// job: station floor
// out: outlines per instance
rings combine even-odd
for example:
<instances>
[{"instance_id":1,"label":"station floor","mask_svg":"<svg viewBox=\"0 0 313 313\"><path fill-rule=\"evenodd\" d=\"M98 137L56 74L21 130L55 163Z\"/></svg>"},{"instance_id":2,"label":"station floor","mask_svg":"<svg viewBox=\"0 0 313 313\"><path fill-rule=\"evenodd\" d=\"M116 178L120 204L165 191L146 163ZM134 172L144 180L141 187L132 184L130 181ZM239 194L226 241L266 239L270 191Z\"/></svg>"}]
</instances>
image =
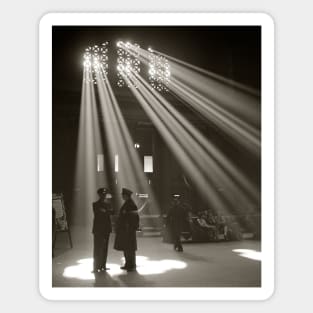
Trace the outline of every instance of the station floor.
<instances>
[{"instance_id":1,"label":"station floor","mask_svg":"<svg viewBox=\"0 0 313 313\"><path fill-rule=\"evenodd\" d=\"M123 263L122 252L113 250L114 234L111 233L107 266L110 270L96 275L91 273L93 260L92 258L93 240L92 234L84 229L75 228L71 230L74 248L70 249L66 233L58 233L54 252L52 276L53 287L261 287L261 264L262 258L260 241L252 240L247 240L227 242L223 241L204 243L183 243L184 252L175 252L171 244L163 243L161 237L138 237L137 266L137 272L127 272L119 269Z\"/></svg>"}]
</instances>

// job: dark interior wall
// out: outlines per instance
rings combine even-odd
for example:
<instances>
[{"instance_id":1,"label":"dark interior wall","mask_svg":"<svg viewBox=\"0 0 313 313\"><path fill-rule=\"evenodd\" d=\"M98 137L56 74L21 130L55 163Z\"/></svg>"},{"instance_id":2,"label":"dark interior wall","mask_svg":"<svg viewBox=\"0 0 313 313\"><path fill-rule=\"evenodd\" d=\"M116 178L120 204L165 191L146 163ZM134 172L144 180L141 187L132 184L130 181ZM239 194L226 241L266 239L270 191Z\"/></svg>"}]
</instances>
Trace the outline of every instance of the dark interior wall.
<instances>
[{"instance_id":1,"label":"dark interior wall","mask_svg":"<svg viewBox=\"0 0 313 313\"><path fill-rule=\"evenodd\" d=\"M185 202L189 203L194 211L208 208L207 204L203 199L194 186L194 182L190 179L155 128L149 123L144 127L132 121L129 124L130 131L133 141L140 144L140 148L138 152L142 165L143 171L143 161L144 155L153 155L154 161L154 172L147 177L151 180L151 185L157 197L163 213L167 210L172 192L183 194ZM63 192L69 208L71 207L71 196L73 192L74 185L75 161L77 144L78 120L74 115L72 118L58 119L54 120L53 143L53 192ZM257 159L238 147L213 128L204 125L200 131L224 153L231 158L236 165L260 188L261 178L261 174L260 159ZM247 208L242 207L235 194L233 204L229 208L235 212L239 212ZM223 192L223 186L214 186L219 192ZM113 176L113 170L107 161L109 169ZM255 203L255 207L259 207L259 203Z\"/></svg>"},{"instance_id":2,"label":"dark interior wall","mask_svg":"<svg viewBox=\"0 0 313 313\"><path fill-rule=\"evenodd\" d=\"M116 48L114 44L117 39L130 39L141 44L144 48L151 46L177 58L256 88L260 91L261 73L261 30L257 27L158 27L154 28L144 27L55 27L53 31L53 178L53 192L64 192L66 203L70 210L74 178L82 79L82 55L84 50L88 45L98 43L105 38L111 40L110 53L109 59L115 64L116 60ZM162 209L166 211L170 198L170 194L174 192L182 193L195 210L207 206L193 186L193 182L186 177L191 185L187 186L183 178L184 172L162 139L127 88L116 88L116 71L111 71L112 86L116 95L124 117L130 129L134 142L139 142L141 146L140 152L142 160L144 154L152 154L154 158L154 172L150 177ZM221 131L199 117L183 105L176 103L174 99L170 99L171 103L177 107L183 115L189 119L210 140L224 153L229 156L240 169L260 188L261 182L261 165L260 158L254 158L250 155L235 145L233 141L223 135ZM233 210L239 209L235 198Z\"/></svg>"}]
</instances>

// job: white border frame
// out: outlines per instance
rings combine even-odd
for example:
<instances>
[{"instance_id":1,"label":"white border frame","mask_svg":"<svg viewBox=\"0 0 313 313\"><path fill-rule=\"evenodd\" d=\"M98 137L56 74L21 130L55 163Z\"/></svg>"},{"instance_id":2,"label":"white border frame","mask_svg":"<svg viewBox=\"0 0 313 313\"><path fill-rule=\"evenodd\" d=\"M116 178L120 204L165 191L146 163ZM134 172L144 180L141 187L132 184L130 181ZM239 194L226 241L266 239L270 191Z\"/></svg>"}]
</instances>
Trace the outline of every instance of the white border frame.
<instances>
[{"instance_id":1,"label":"white border frame","mask_svg":"<svg viewBox=\"0 0 313 313\"><path fill-rule=\"evenodd\" d=\"M40 21L39 44L39 137L39 257L39 289L42 296L49 300L191 300L266 300L274 293L274 23L272 18L264 13L50 13L43 16ZM153 293L149 287L141 288L125 288L121 287L109 288L91 288L60 288L52 287L51 233L51 227L49 209L51 205L52 187L52 27L57 25L86 26L124 26L165 26L177 25L186 26L262 26L262 88L261 92L262 157L262 236L261 247L262 251L261 280L262 287L246 288L200 288L196 287L190 288L153 288Z\"/></svg>"}]
</instances>

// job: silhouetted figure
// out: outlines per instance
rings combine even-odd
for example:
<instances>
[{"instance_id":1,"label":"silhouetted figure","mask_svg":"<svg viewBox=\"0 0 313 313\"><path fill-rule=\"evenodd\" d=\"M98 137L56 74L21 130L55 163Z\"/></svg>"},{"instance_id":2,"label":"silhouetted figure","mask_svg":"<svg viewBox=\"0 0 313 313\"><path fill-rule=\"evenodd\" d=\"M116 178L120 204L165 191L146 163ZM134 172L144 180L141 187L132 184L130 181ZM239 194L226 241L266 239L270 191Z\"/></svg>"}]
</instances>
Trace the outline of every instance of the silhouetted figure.
<instances>
[{"instance_id":1,"label":"silhouetted figure","mask_svg":"<svg viewBox=\"0 0 313 313\"><path fill-rule=\"evenodd\" d=\"M227 223L226 218L224 215L220 215L217 220L219 232L223 234L225 240L228 240L228 227Z\"/></svg>"},{"instance_id":2,"label":"silhouetted figure","mask_svg":"<svg viewBox=\"0 0 313 313\"><path fill-rule=\"evenodd\" d=\"M180 197L180 195L176 194L173 195L173 200L167 214L167 222L170 229L170 230L174 245L174 249L177 251L182 252L183 250L180 237L181 235L183 224L185 217L185 213L186 215L185 209L181 202Z\"/></svg>"},{"instance_id":3,"label":"silhouetted figure","mask_svg":"<svg viewBox=\"0 0 313 313\"><path fill-rule=\"evenodd\" d=\"M94 259L93 272L97 272L109 270L106 266L107 257L108 251L108 247L109 237L112 230L110 215L114 213L110 201L110 195L106 188L100 188L97 192L99 196L99 200L93 203L94 220L92 232L94 236L94 250L93 255Z\"/></svg>"},{"instance_id":4,"label":"silhouetted figure","mask_svg":"<svg viewBox=\"0 0 313 313\"><path fill-rule=\"evenodd\" d=\"M116 236L115 240L114 249L124 252L125 262L124 266L120 268L128 271L132 271L136 269L136 256L135 252L137 249L136 231L139 226L139 218L137 206L131 198L132 192L124 187L122 190L122 197L125 202L120 209L119 215L116 224Z\"/></svg>"}]
</instances>

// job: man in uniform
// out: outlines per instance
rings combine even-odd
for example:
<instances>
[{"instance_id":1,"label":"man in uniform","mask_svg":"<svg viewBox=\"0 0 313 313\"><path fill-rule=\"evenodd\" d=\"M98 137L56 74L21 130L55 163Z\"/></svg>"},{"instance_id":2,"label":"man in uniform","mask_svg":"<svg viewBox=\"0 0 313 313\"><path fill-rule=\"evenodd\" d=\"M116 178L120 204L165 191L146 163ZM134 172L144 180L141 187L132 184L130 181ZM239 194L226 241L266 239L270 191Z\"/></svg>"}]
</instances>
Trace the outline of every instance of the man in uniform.
<instances>
[{"instance_id":1,"label":"man in uniform","mask_svg":"<svg viewBox=\"0 0 313 313\"><path fill-rule=\"evenodd\" d=\"M125 261L125 265L120 268L129 271L134 271L136 268L136 256L135 252L137 249L136 231L139 226L139 218L137 206L131 198L132 192L131 190L122 187L122 196L124 203L120 209L120 210L116 225L116 234L114 246L114 249L124 252Z\"/></svg>"},{"instance_id":2,"label":"man in uniform","mask_svg":"<svg viewBox=\"0 0 313 313\"><path fill-rule=\"evenodd\" d=\"M109 237L112 230L110 215L114 213L110 201L110 195L106 188L99 188L97 192L99 196L99 200L93 203L93 208L94 216L93 227L92 232L94 236L94 250L93 254L94 258L93 273L95 273L108 270L109 268L106 267L108 248Z\"/></svg>"},{"instance_id":3,"label":"man in uniform","mask_svg":"<svg viewBox=\"0 0 313 313\"><path fill-rule=\"evenodd\" d=\"M174 246L174 250L181 252L183 251L183 247L182 246L180 237L181 235L183 224L185 216L185 209L181 202L179 194L173 194L172 197L173 199L167 215L167 222L170 229L172 239L173 239Z\"/></svg>"}]
</instances>

